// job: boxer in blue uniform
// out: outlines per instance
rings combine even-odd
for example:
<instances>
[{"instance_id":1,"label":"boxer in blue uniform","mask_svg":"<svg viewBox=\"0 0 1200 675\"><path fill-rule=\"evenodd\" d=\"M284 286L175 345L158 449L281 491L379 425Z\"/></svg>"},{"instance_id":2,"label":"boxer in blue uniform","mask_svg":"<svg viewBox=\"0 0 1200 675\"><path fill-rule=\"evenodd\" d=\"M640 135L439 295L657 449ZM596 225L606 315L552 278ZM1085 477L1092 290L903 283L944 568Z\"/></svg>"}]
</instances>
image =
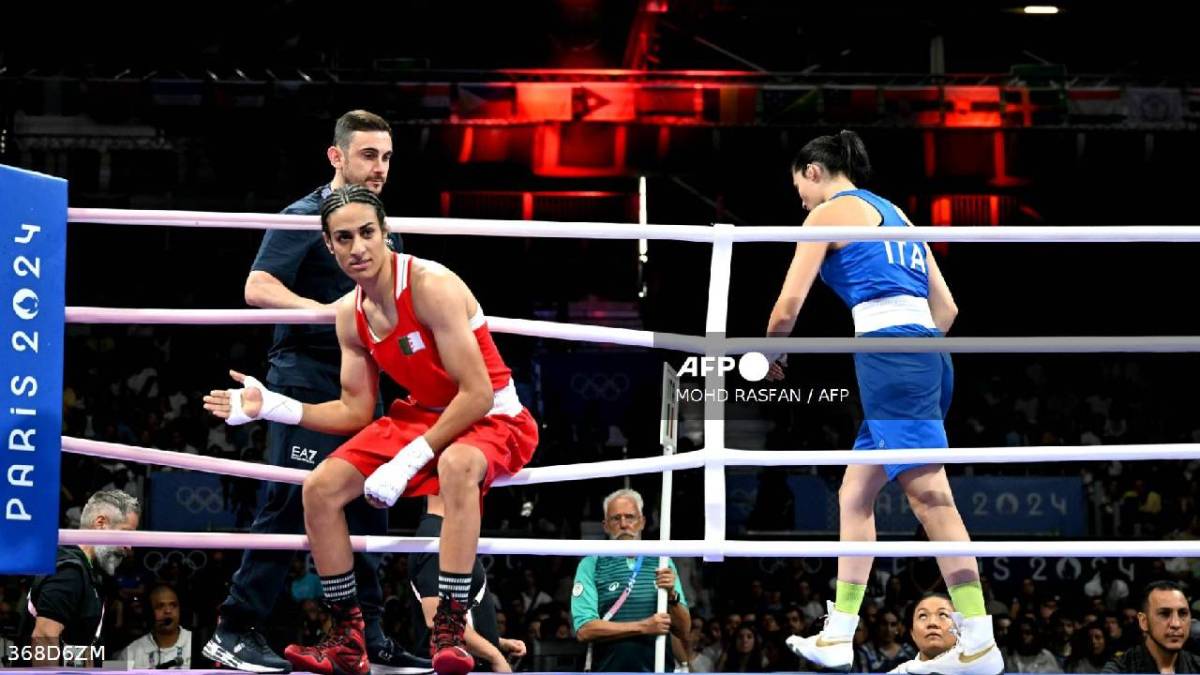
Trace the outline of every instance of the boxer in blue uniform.
<instances>
[{"instance_id":1,"label":"boxer in blue uniform","mask_svg":"<svg viewBox=\"0 0 1200 675\"><path fill-rule=\"evenodd\" d=\"M768 336L788 336L817 273L850 308L858 337L941 337L948 331L957 313L955 302L925 242L799 242L768 326ZM948 448L943 420L951 400L953 373L948 355L935 353L913 354L858 353L854 358L864 417L854 449ZM803 227L871 226L908 227L912 225L896 205L856 185L868 177L871 166L863 142L854 132L844 131L811 140L798 154L792 166L793 182L809 214ZM954 502L943 465L848 465L839 494L841 540L875 541L874 501L886 482L896 479L904 489L914 512L932 540L969 541L969 536ZM1003 660L993 638L991 619L986 613L975 557L956 556L937 559L957 611L961 635L957 646L935 659L915 665L911 672L950 675L995 675L1003 671ZM787 644L797 654L826 668L849 669L853 660L853 638L873 559L869 557L839 557L836 596L822 631L814 637L790 637ZM783 377L783 358L773 360L769 378Z\"/></svg>"}]
</instances>

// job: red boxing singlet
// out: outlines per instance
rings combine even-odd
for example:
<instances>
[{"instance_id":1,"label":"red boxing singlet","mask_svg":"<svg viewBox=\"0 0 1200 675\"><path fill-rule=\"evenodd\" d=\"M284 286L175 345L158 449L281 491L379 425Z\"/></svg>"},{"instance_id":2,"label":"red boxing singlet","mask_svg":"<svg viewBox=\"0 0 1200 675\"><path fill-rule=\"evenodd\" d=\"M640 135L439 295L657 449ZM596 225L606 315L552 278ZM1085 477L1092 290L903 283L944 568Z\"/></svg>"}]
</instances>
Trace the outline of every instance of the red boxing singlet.
<instances>
[{"instance_id":1,"label":"red boxing singlet","mask_svg":"<svg viewBox=\"0 0 1200 675\"><path fill-rule=\"evenodd\" d=\"M368 476L437 422L443 410L458 392L458 386L445 371L432 334L415 316L409 282L413 257L399 253L395 258L395 294L398 324L385 336L377 340L366 323L362 310L362 290L356 290L356 324L358 336L380 368L411 393L409 399L393 401L385 416L372 423L348 440L329 456L350 462L363 476ZM494 394L492 409L457 436L453 441L480 449L488 463L481 485L481 492L485 492L496 477L518 473L530 460L536 449L539 433L537 423L519 401L510 371L499 355L480 307L470 322L488 371ZM431 461L408 483L404 495L409 497L438 494L440 490L436 461Z\"/></svg>"},{"instance_id":2,"label":"red boxing singlet","mask_svg":"<svg viewBox=\"0 0 1200 675\"><path fill-rule=\"evenodd\" d=\"M416 404L435 410L444 408L458 392L458 384L445 372L432 332L419 322L414 311L409 281L414 258L405 254L394 254L397 323L389 334L381 337L373 335L362 310L362 288L356 288L355 320L359 337L380 369L408 391ZM503 392L513 391L511 371L504 362L489 331L481 305L469 322L480 348L496 398L496 411L514 415L521 409L514 390L509 402Z\"/></svg>"}]
</instances>

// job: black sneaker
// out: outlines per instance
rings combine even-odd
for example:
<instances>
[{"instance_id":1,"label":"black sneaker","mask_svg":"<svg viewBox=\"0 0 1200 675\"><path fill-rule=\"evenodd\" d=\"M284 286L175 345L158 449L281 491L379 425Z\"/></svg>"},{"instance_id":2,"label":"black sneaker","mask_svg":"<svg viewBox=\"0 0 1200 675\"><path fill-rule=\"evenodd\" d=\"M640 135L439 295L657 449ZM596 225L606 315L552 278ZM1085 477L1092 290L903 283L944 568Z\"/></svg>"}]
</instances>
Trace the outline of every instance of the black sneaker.
<instances>
[{"instance_id":1,"label":"black sneaker","mask_svg":"<svg viewBox=\"0 0 1200 675\"><path fill-rule=\"evenodd\" d=\"M262 635L253 629L242 632L234 631L219 624L214 634L202 651L203 656L232 669L255 673L290 673L292 669L290 663L278 655L270 648Z\"/></svg>"},{"instance_id":2,"label":"black sneaker","mask_svg":"<svg viewBox=\"0 0 1200 675\"><path fill-rule=\"evenodd\" d=\"M418 657L406 651L391 639L387 637L383 645L375 647L369 647L368 656L372 675L421 675L433 673L432 660Z\"/></svg>"}]
</instances>

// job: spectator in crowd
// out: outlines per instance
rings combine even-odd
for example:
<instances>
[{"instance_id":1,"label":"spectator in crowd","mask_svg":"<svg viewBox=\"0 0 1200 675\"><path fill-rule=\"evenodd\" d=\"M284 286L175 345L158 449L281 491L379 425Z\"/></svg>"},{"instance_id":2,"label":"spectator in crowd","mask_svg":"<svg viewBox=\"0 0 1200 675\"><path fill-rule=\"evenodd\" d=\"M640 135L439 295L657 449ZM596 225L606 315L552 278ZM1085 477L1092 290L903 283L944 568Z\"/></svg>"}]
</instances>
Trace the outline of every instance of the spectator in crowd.
<instances>
[{"instance_id":1,"label":"spectator in crowd","mask_svg":"<svg viewBox=\"0 0 1200 675\"><path fill-rule=\"evenodd\" d=\"M104 631L106 645L127 645L143 635L152 621L145 597L140 594L126 599L114 599L111 604L108 615L113 619L111 629Z\"/></svg>"},{"instance_id":2,"label":"spectator in crowd","mask_svg":"<svg viewBox=\"0 0 1200 675\"><path fill-rule=\"evenodd\" d=\"M159 585L152 590L149 596L154 621L152 630L131 643L114 657L119 661L126 661L131 669L190 669L193 656L192 632L180 626L180 605L178 595L169 585Z\"/></svg>"},{"instance_id":3,"label":"spectator in crowd","mask_svg":"<svg viewBox=\"0 0 1200 675\"><path fill-rule=\"evenodd\" d=\"M1046 647L1056 658L1064 669L1073 652L1075 642L1074 637L1076 630L1076 622L1062 610L1057 610L1045 621L1049 628L1049 637Z\"/></svg>"},{"instance_id":4,"label":"spectator in crowd","mask_svg":"<svg viewBox=\"0 0 1200 675\"><path fill-rule=\"evenodd\" d=\"M1009 646L1005 654L1005 673L1061 673L1062 669L1052 653L1043 647L1043 641L1035 621L1030 616L1022 616L1013 623L1009 633Z\"/></svg>"},{"instance_id":5,"label":"spectator in crowd","mask_svg":"<svg viewBox=\"0 0 1200 675\"><path fill-rule=\"evenodd\" d=\"M313 573L306 562L307 556L294 558L291 563L289 577L290 582L289 588L292 599L299 605L306 600L319 600L323 597L323 593L319 576Z\"/></svg>"},{"instance_id":6,"label":"spectator in crowd","mask_svg":"<svg viewBox=\"0 0 1200 675\"><path fill-rule=\"evenodd\" d=\"M759 637L752 627L747 625L741 625L737 630L730 649L725 652L717 669L718 672L764 672L766 663Z\"/></svg>"},{"instance_id":7,"label":"spectator in crowd","mask_svg":"<svg viewBox=\"0 0 1200 675\"><path fill-rule=\"evenodd\" d=\"M696 662L690 669L694 672L715 672L716 666L720 663L726 649L726 641L721 622L716 617L706 620L704 634L704 644L702 649L695 645L691 647L699 652L701 660Z\"/></svg>"},{"instance_id":8,"label":"spectator in crowd","mask_svg":"<svg viewBox=\"0 0 1200 675\"><path fill-rule=\"evenodd\" d=\"M710 643L709 635L705 630L708 624L702 616L693 616L691 623L689 635L689 641L691 652L688 662L690 672L713 672L715 664L705 653L705 649Z\"/></svg>"},{"instance_id":9,"label":"spectator in crowd","mask_svg":"<svg viewBox=\"0 0 1200 675\"><path fill-rule=\"evenodd\" d=\"M1127 649L1135 644L1135 636L1128 635L1121 617L1115 612L1104 612L1103 623L1106 631L1109 644L1116 652L1123 652Z\"/></svg>"},{"instance_id":10,"label":"spectator in crowd","mask_svg":"<svg viewBox=\"0 0 1200 675\"><path fill-rule=\"evenodd\" d=\"M797 591L797 604L800 610L808 622L815 621L825 614L825 606L821 599L820 595L813 592L809 581L802 581L798 584Z\"/></svg>"},{"instance_id":11,"label":"spectator in crowd","mask_svg":"<svg viewBox=\"0 0 1200 675\"><path fill-rule=\"evenodd\" d=\"M1068 661L1066 672L1071 673L1100 673L1106 664L1113 656L1113 651L1109 645L1103 625L1093 621L1082 630L1076 631L1071 657Z\"/></svg>"},{"instance_id":12,"label":"spectator in crowd","mask_svg":"<svg viewBox=\"0 0 1200 675\"><path fill-rule=\"evenodd\" d=\"M535 570L526 568L523 573L525 584L523 589L520 593L520 597L522 605L522 609L525 614L535 613L540 606L552 604L553 600L549 594L542 590L539 586Z\"/></svg>"},{"instance_id":13,"label":"spectator in crowd","mask_svg":"<svg viewBox=\"0 0 1200 675\"><path fill-rule=\"evenodd\" d=\"M578 639L589 646L588 653L591 671L650 672L654 670L655 638L670 632L686 643L690 630L690 614L672 562L666 567L655 570L658 557L588 556L579 562L572 591L571 614ZM634 490L622 489L609 494L603 502L605 531L612 540L640 540L645 524L642 496ZM656 613L658 588L666 589L668 612Z\"/></svg>"},{"instance_id":14,"label":"spectator in crowd","mask_svg":"<svg viewBox=\"0 0 1200 675\"><path fill-rule=\"evenodd\" d=\"M911 621L910 635L917 652L914 661L928 661L944 653L956 644L957 638L951 630L954 624L952 603L947 595L932 592L917 602L909 614ZM889 672L896 673L907 673L910 661L897 666Z\"/></svg>"},{"instance_id":15,"label":"spectator in crowd","mask_svg":"<svg viewBox=\"0 0 1200 675\"><path fill-rule=\"evenodd\" d=\"M1143 642L1106 663L1103 673L1200 673L1200 656L1183 648L1189 637L1191 625L1191 612L1188 600L1181 585L1173 581L1166 580L1149 583L1143 592L1138 622L1143 634Z\"/></svg>"},{"instance_id":16,"label":"spectator in crowd","mask_svg":"<svg viewBox=\"0 0 1200 675\"><path fill-rule=\"evenodd\" d=\"M897 613L890 610L886 610L880 614L871 638L865 643L859 653L862 659L858 666L863 669L862 672L877 673L885 673L916 657L916 650L910 645L899 641L902 629Z\"/></svg>"},{"instance_id":17,"label":"spectator in crowd","mask_svg":"<svg viewBox=\"0 0 1200 675\"><path fill-rule=\"evenodd\" d=\"M1007 615L997 615L993 617L994 627L994 634L997 640L997 644L1007 645L1012 622L1012 618Z\"/></svg>"},{"instance_id":18,"label":"spectator in crowd","mask_svg":"<svg viewBox=\"0 0 1200 675\"><path fill-rule=\"evenodd\" d=\"M784 616L786 624L784 628L788 635L803 635L809 624L805 616L800 609L793 606L788 608Z\"/></svg>"},{"instance_id":19,"label":"spectator in crowd","mask_svg":"<svg viewBox=\"0 0 1200 675\"><path fill-rule=\"evenodd\" d=\"M1021 589L1010 604L1010 608L1008 614L1012 617L1018 617L1025 613L1032 613L1036 611L1039 603L1038 598L1039 595L1037 587L1033 579L1029 578L1022 579Z\"/></svg>"}]
</instances>

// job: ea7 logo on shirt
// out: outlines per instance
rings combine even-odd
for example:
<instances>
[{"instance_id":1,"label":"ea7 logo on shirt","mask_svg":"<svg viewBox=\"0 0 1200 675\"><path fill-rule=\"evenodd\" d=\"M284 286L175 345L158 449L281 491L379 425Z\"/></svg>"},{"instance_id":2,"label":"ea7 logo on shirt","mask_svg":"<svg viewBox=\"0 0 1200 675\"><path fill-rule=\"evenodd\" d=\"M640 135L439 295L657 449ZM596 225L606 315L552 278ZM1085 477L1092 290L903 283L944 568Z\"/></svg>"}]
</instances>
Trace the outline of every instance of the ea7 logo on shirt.
<instances>
[{"instance_id":1,"label":"ea7 logo on shirt","mask_svg":"<svg viewBox=\"0 0 1200 675\"><path fill-rule=\"evenodd\" d=\"M315 465L315 461L316 451L296 445L291 447L291 459L311 465Z\"/></svg>"},{"instance_id":2,"label":"ea7 logo on shirt","mask_svg":"<svg viewBox=\"0 0 1200 675\"><path fill-rule=\"evenodd\" d=\"M419 331L414 331L404 336L401 336L398 340L399 348L404 355L412 355L426 347L420 334Z\"/></svg>"}]
</instances>

